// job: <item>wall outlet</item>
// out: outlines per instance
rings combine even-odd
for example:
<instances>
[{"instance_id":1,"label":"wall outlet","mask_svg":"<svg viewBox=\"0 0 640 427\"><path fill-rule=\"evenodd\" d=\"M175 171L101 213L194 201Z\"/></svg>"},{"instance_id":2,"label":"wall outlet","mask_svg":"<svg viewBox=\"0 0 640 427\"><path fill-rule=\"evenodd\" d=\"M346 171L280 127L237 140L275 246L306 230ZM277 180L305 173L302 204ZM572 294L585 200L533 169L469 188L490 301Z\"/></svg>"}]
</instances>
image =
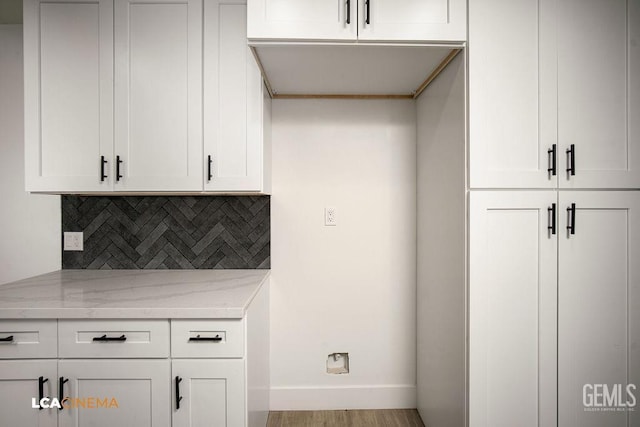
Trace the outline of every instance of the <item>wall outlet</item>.
<instances>
[{"instance_id":1,"label":"wall outlet","mask_svg":"<svg viewBox=\"0 0 640 427\"><path fill-rule=\"evenodd\" d=\"M336 226L337 224L337 217L336 208L334 207L325 207L325 226Z\"/></svg>"},{"instance_id":2,"label":"wall outlet","mask_svg":"<svg viewBox=\"0 0 640 427\"><path fill-rule=\"evenodd\" d=\"M83 232L64 232L63 237L63 247L64 251L83 251Z\"/></svg>"}]
</instances>

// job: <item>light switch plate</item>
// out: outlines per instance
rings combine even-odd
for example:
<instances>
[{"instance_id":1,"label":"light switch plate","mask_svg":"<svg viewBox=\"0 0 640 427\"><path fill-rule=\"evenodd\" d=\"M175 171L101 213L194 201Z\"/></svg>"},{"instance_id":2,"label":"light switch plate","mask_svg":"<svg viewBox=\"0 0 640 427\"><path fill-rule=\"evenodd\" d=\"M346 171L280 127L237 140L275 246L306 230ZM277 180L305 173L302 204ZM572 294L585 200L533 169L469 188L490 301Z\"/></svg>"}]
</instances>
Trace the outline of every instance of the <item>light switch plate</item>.
<instances>
[{"instance_id":1,"label":"light switch plate","mask_svg":"<svg viewBox=\"0 0 640 427\"><path fill-rule=\"evenodd\" d=\"M64 251L83 251L83 232L64 232L63 237L63 247Z\"/></svg>"}]
</instances>

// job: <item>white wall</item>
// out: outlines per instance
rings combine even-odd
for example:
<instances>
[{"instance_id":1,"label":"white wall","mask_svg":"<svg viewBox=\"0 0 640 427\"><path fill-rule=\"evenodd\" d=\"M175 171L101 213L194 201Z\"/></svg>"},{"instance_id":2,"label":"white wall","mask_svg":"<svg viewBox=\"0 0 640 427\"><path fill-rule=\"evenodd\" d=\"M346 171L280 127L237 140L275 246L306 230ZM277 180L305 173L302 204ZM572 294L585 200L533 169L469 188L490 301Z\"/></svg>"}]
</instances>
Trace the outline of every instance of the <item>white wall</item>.
<instances>
[{"instance_id":1,"label":"white wall","mask_svg":"<svg viewBox=\"0 0 640 427\"><path fill-rule=\"evenodd\" d=\"M457 427L465 425L466 344L465 265L466 195L465 164L465 69L463 54L459 54L417 100L418 139L418 185L418 269L417 297L419 310L417 316L417 343L418 409L426 426Z\"/></svg>"},{"instance_id":2,"label":"white wall","mask_svg":"<svg viewBox=\"0 0 640 427\"><path fill-rule=\"evenodd\" d=\"M416 325L416 115L414 101L296 100L273 100L273 190L271 202L272 239L271 348L271 408L275 410L300 409L377 408L415 407ZM349 352L351 373L345 375L326 374L327 355L334 352ZM324 227L324 209L327 205L337 208L338 226Z\"/></svg>"},{"instance_id":3,"label":"white wall","mask_svg":"<svg viewBox=\"0 0 640 427\"><path fill-rule=\"evenodd\" d=\"M0 207L0 284L59 269L61 264L61 247L60 238L61 222L60 197L48 195L30 195L24 191L23 102L22 25L0 25Z\"/></svg>"}]
</instances>

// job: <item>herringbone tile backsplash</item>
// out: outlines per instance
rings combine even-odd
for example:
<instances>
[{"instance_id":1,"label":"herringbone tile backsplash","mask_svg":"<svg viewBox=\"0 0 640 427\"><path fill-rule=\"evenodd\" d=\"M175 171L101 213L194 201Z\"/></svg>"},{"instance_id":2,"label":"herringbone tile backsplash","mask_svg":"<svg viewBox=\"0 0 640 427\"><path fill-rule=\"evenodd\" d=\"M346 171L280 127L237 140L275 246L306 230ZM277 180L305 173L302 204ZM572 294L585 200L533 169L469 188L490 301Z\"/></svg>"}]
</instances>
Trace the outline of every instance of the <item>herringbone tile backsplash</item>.
<instances>
[{"instance_id":1,"label":"herringbone tile backsplash","mask_svg":"<svg viewBox=\"0 0 640 427\"><path fill-rule=\"evenodd\" d=\"M125 197L79 196L62 196L62 231L83 231L84 251L63 251L62 263L64 269L257 269L270 268L270 198L266 196L200 196L194 197L176 196Z\"/></svg>"}]
</instances>

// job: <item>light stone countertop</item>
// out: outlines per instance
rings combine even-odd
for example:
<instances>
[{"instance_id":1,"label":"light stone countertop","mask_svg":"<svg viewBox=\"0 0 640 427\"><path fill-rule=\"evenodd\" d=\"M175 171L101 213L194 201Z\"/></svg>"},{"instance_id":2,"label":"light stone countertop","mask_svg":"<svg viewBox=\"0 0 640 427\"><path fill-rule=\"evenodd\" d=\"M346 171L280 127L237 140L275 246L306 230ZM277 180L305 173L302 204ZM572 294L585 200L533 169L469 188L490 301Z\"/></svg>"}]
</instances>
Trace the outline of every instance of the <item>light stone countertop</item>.
<instances>
[{"instance_id":1,"label":"light stone countertop","mask_svg":"<svg viewBox=\"0 0 640 427\"><path fill-rule=\"evenodd\" d=\"M97 319L102 318L242 318L253 298L269 276L271 270L62 270L6 284L0 286L0 319L77 318Z\"/></svg>"}]
</instances>

